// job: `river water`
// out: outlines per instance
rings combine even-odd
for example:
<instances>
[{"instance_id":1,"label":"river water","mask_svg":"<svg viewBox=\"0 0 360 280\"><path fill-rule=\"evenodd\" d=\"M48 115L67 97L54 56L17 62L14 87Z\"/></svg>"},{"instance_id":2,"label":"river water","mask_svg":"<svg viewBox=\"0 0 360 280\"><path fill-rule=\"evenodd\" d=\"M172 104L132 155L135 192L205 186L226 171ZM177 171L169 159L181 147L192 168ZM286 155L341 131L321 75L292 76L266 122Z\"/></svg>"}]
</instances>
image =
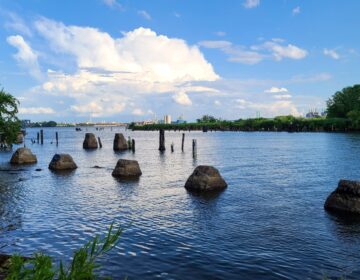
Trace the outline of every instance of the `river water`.
<instances>
[{"instance_id":1,"label":"river water","mask_svg":"<svg viewBox=\"0 0 360 280\"><path fill-rule=\"evenodd\" d=\"M113 220L125 228L120 244L101 260L104 273L116 279L155 279L321 279L325 275L335 276L346 275L348 279L360 279L360 220L332 215L323 210L323 204L328 194L335 189L340 178L360 179L360 134L241 132L186 132L185 151L181 153L181 132L166 132L166 153L160 154L158 150L158 132L126 131L122 128L106 128L100 132L91 127L86 130L100 136L104 148L89 152L82 149L82 143L86 129L77 133L73 128L44 128L45 145L30 144L29 138L35 138L39 129L28 129L27 144L38 157L38 163L30 166L13 167L8 164L12 153L0 152L0 170L9 169L13 171L0 171L0 252L27 255L40 251L51 255L58 259L68 260L74 251L96 234L105 233ZM215 165L228 183L228 188L218 195L200 196L189 193L184 188L185 180L199 164ZM138 181L118 181L110 175L119 158L138 159L143 174ZM79 168L75 171L67 174L52 173L47 167L54 153L71 153ZM115 132L121 132L136 139L136 152L114 153L111 147ZM197 159L193 159L191 151L191 139L197 139L198 147ZM59 132L59 146L54 145L55 131ZM171 154L170 145L173 141L176 151ZM94 164L105 168L93 169Z\"/></svg>"}]
</instances>

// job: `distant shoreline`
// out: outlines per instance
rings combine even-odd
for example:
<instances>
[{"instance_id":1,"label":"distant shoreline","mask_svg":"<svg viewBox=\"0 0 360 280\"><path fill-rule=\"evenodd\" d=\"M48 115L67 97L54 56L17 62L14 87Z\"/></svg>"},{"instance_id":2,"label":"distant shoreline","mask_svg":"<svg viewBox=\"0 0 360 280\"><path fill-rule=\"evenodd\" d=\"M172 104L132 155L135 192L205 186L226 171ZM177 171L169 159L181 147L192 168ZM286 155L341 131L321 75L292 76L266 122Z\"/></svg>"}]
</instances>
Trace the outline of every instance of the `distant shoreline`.
<instances>
[{"instance_id":1,"label":"distant shoreline","mask_svg":"<svg viewBox=\"0 0 360 280\"><path fill-rule=\"evenodd\" d=\"M204 123L200 122L196 123L168 124L152 124L142 125L130 124L127 128L136 131L156 131L162 129L170 131L201 131L205 132L218 131L233 131L256 132L359 132L360 130L351 120L343 118L314 118L310 119L302 118L297 118L290 116L285 116L272 119L259 118L257 119L251 119L232 121L220 121L209 123Z\"/></svg>"}]
</instances>

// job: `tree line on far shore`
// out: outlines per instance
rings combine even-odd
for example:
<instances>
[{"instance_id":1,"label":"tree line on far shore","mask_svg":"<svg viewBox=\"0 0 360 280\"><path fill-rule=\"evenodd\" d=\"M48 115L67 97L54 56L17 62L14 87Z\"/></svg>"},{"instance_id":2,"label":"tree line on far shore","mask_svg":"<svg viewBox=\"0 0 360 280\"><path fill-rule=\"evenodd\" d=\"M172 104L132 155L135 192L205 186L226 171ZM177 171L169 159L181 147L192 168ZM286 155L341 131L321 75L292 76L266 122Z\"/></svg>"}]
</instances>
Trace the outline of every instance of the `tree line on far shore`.
<instances>
[{"instance_id":1,"label":"tree line on far shore","mask_svg":"<svg viewBox=\"0 0 360 280\"><path fill-rule=\"evenodd\" d=\"M200 130L207 131L211 130L230 131L286 131L291 132L324 131L332 132L360 131L360 85L353 85L355 86L345 88L335 93L327 102L326 117L308 118L290 116L280 116L273 118L260 118L240 119L232 121L222 120L206 114L195 123L169 124L151 124L139 126L133 123L128 127L134 130L157 130L161 129L170 130Z\"/></svg>"},{"instance_id":2,"label":"tree line on far shore","mask_svg":"<svg viewBox=\"0 0 360 280\"><path fill-rule=\"evenodd\" d=\"M160 129L185 131L189 130L216 131L276 131L299 132L331 131L335 132L354 131L359 130L359 127L353 127L353 124L350 119L340 118L313 118L309 119L290 116L279 116L274 118L264 118L242 119L234 121L219 120L219 121L209 123L203 122L180 124L150 124L142 126L131 124L128 128L135 130L158 130Z\"/></svg>"},{"instance_id":3,"label":"tree line on far shore","mask_svg":"<svg viewBox=\"0 0 360 280\"><path fill-rule=\"evenodd\" d=\"M129 128L135 130L156 130L160 129L175 130L201 130L206 131L210 130L249 131L287 131L291 132L312 131L360 131L360 85L356 85L342 89L335 93L327 102L327 116L322 118L306 118L290 116L280 116L273 118L262 118L242 119L231 121L222 120L206 114L195 123L165 124L152 124L139 126L132 123ZM16 142L17 136L21 129L21 121L17 118L19 101L14 97L3 89L0 89L0 145L10 145ZM40 127L57 126L56 122L51 121L49 122L35 123L34 127Z\"/></svg>"}]
</instances>

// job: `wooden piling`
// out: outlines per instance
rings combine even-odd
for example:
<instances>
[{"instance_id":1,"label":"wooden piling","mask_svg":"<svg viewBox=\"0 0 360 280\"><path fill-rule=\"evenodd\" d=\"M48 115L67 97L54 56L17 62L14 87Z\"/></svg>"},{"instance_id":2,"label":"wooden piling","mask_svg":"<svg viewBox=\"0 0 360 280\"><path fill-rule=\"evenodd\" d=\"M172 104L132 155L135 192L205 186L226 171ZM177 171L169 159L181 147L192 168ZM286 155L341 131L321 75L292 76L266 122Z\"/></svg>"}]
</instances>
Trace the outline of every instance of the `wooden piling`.
<instances>
[{"instance_id":1,"label":"wooden piling","mask_svg":"<svg viewBox=\"0 0 360 280\"><path fill-rule=\"evenodd\" d=\"M99 147L102 148L102 143L100 137L98 137L98 139Z\"/></svg>"},{"instance_id":2,"label":"wooden piling","mask_svg":"<svg viewBox=\"0 0 360 280\"><path fill-rule=\"evenodd\" d=\"M57 131L55 136L56 138L56 144L58 147L58 132Z\"/></svg>"},{"instance_id":3,"label":"wooden piling","mask_svg":"<svg viewBox=\"0 0 360 280\"><path fill-rule=\"evenodd\" d=\"M171 146L171 151L173 154L174 150L174 143L172 143Z\"/></svg>"},{"instance_id":4,"label":"wooden piling","mask_svg":"<svg viewBox=\"0 0 360 280\"><path fill-rule=\"evenodd\" d=\"M38 131L37 133L37 143L39 144L40 137L40 133Z\"/></svg>"},{"instance_id":5,"label":"wooden piling","mask_svg":"<svg viewBox=\"0 0 360 280\"><path fill-rule=\"evenodd\" d=\"M42 128L40 131L40 140L42 146L44 142L44 136Z\"/></svg>"},{"instance_id":6,"label":"wooden piling","mask_svg":"<svg viewBox=\"0 0 360 280\"><path fill-rule=\"evenodd\" d=\"M185 137L185 133L182 133L182 146L181 146L182 148L182 152L184 152L184 143Z\"/></svg>"},{"instance_id":7,"label":"wooden piling","mask_svg":"<svg viewBox=\"0 0 360 280\"><path fill-rule=\"evenodd\" d=\"M128 150L131 150L132 148L132 143L130 135L128 138Z\"/></svg>"},{"instance_id":8,"label":"wooden piling","mask_svg":"<svg viewBox=\"0 0 360 280\"><path fill-rule=\"evenodd\" d=\"M159 134L159 151L164 151L166 150L165 145L165 133L164 129L160 129Z\"/></svg>"},{"instance_id":9,"label":"wooden piling","mask_svg":"<svg viewBox=\"0 0 360 280\"><path fill-rule=\"evenodd\" d=\"M135 141L136 140L132 139L132 146L131 146L133 154L135 151Z\"/></svg>"},{"instance_id":10,"label":"wooden piling","mask_svg":"<svg viewBox=\"0 0 360 280\"><path fill-rule=\"evenodd\" d=\"M198 140L194 139L192 141L192 146L193 158L196 158L197 154L197 141Z\"/></svg>"}]
</instances>

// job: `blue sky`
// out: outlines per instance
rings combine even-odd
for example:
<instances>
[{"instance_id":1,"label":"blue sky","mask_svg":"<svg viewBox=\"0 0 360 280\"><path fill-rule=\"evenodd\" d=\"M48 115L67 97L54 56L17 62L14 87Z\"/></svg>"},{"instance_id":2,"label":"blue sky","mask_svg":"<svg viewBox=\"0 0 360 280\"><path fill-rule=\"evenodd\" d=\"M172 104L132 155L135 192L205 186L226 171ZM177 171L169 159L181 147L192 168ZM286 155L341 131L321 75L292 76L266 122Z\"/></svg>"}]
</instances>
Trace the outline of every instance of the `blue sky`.
<instances>
[{"instance_id":1,"label":"blue sky","mask_svg":"<svg viewBox=\"0 0 360 280\"><path fill-rule=\"evenodd\" d=\"M193 120L204 114L209 114L226 119L255 117L257 113L265 117L288 114L302 115L314 108L321 110L330 96L344 87L358 83L360 55L359 19L360 1L354 0L341 1L329 0L306 1L288 0L188 1L155 0L151 1L101 0L57 1L33 0L15 1L11 0L0 0L0 84L20 100L20 116L31 120L84 121L91 119L101 121L129 121L162 118L164 114L171 114L174 120L181 115L188 120Z\"/></svg>"}]
</instances>

